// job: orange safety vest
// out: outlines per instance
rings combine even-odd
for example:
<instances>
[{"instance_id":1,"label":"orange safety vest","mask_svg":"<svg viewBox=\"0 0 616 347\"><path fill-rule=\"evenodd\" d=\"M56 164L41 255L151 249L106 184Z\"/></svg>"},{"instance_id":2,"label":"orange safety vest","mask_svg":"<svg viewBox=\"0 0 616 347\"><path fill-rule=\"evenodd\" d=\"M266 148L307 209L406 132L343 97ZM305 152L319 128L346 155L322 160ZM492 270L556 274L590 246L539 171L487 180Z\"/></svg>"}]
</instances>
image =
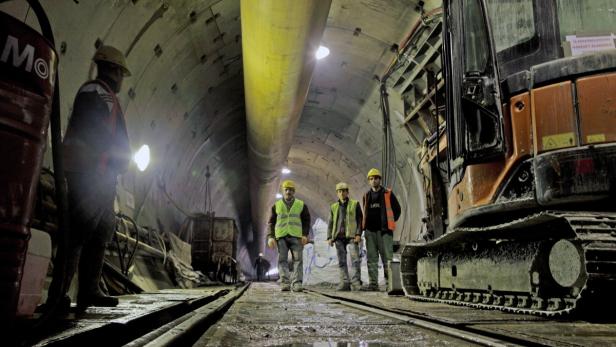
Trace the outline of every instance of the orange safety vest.
<instances>
[{"instance_id":1,"label":"orange safety vest","mask_svg":"<svg viewBox=\"0 0 616 347\"><path fill-rule=\"evenodd\" d=\"M385 209L387 221L387 226L389 230L394 231L396 226L394 217L394 213L391 204L391 188L386 188L384 193ZM366 224L367 214L367 206L368 196L369 192L364 195L363 200L363 208L364 212L362 222L362 229L365 230Z\"/></svg>"}]
</instances>

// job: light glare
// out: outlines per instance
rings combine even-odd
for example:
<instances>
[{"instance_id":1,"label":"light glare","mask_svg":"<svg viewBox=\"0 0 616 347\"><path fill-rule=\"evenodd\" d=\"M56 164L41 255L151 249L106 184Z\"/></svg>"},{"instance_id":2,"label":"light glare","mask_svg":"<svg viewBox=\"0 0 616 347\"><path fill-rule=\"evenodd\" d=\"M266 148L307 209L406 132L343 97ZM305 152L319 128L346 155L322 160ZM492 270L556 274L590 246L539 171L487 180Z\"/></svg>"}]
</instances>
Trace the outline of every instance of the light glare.
<instances>
[{"instance_id":1,"label":"light glare","mask_svg":"<svg viewBox=\"0 0 616 347\"><path fill-rule=\"evenodd\" d=\"M291 170L285 167L283 167L281 172L283 173L281 174L290 174L291 172Z\"/></svg>"},{"instance_id":2,"label":"light glare","mask_svg":"<svg viewBox=\"0 0 616 347\"><path fill-rule=\"evenodd\" d=\"M134 154L133 159L139 170L143 172L148 167L150 160L150 151L149 147L146 143L145 145L142 145L140 149Z\"/></svg>"},{"instance_id":3,"label":"light glare","mask_svg":"<svg viewBox=\"0 0 616 347\"><path fill-rule=\"evenodd\" d=\"M319 46L318 50L317 50L315 55L318 60L322 59L328 56L330 52L330 51L327 47L323 46Z\"/></svg>"},{"instance_id":4,"label":"light glare","mask_svg":"<svg viewBox=\"0 0 616 347\"><path fill-rule=\"evenodd\" d=\"M282 198L282 194L278 193L277 192L276 197L277 199L281 199Z\"/></svg>"}]
</instances>

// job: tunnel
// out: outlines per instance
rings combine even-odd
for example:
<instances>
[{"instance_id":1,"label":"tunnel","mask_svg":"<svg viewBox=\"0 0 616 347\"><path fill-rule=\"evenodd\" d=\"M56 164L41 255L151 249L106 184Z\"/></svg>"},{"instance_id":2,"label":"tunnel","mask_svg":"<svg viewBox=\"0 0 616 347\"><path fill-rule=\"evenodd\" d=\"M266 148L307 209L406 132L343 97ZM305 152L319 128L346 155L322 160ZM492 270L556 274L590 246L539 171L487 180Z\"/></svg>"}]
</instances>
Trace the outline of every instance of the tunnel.
<instances>
[{"instance_id":1,"label":"tunnel","mask_svg":"<svg viewBox=\"0 0 616 347\"><path fill-rule=\"evenodd\" d=\"M272 77L245 69L249 49L269 60L284 59L286 52L259 53L258 48L274 44L282 34L266 32L246 43L244 38L258 35L256 28L266 25L291 25L298 18L282 15L264 23L269 11L289 11L269 5L246 4L246 21L242 20L239 1L140 1L103 2L65 1L43 5L52 25L58 48L62 124L65 129L76 90L96 73L91 58L100 44L113 45L125 53L132 73L125 81L119 94L133 152L145 143L150 146L152 161L147 171L141 172L133 168L119 180L117 206L138 223L171 231L178 231L188 214L209 212L235 219L239 230L238 257L249 273L251 259L265 249L267 218L282 179L294 179L298 185L297 194L310 208L312 219L328 221L330 204L336 199L334 184L345 180L350 186L351 197L358 199L369 188L365 174L373 167L388 172L387 183L401 199L403 214L395 239L413 238L418 229L421 207L415 154L424 132L405 123L403 102L391 100L390 137L394 143L385 143L380 98L381 80L412 29L420 23L422 14L439 6L438 2L398 1L384 3L380 1L335 1L295 10L304 22L296 26L306 33L290 32L302 42L293 42L295 71L280 71L281 84L272 87L268 95L261 93L263 80ZM251 122L252 109L268 107L259 105L287 93L286 88L295 88L292 102L278 107L267 122L288 117L275 133L254 132L266 118ZM7 1L0 6L2 10L36 28L39 24L26 1ZM253 136L273 137L263 159L255 154ZM317 61L313 55L321 44L332 52L325 59ZM206 203L206 176L208 172L212 205ZM249 87L244 84L250 73L261 79ZM42 165L52 167L49 145ZM383 148L389 148L390 158L383 169ZM306 69L300 79L292 75L301 69ZM166 194L181 208L174 209ZM287 174L282 174L283 167L291 171ZM266 254L274 260L274 251ZM392 88L388 93L401 94ZM242 27L247 22L253 27Z\"/></svg>"}]
</instances>

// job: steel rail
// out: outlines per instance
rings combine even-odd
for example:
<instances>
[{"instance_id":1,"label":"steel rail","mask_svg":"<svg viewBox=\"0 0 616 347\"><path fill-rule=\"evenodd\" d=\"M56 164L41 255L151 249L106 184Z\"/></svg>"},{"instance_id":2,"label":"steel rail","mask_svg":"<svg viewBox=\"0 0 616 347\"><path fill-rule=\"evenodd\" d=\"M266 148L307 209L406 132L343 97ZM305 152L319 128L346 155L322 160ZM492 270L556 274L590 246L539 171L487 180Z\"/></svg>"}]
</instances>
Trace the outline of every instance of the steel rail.
<instances>
[{"instance_id":1,"label":"steel rail","mask_svg":"<svg viewBox=\"0 0 616 347\"><path fill-rule=\"evenodd\" d=\"M407 324L423 328L457 338L484 346L495 347L539 345L533 342L527 341L511 342L512 338L505 337L502 339L495 337L489 336L473 331L465 329L453 327L447 324L439 323L426 319L418 318L411 314L407 314L396 312L392 310L384 308L378 308L372 305L360 302L356 300L344 298L308 289L304 291L315 296L320 296L338 300L340 304L357 309L384 316L405 322Z\"/></svg>"}]
</instances>

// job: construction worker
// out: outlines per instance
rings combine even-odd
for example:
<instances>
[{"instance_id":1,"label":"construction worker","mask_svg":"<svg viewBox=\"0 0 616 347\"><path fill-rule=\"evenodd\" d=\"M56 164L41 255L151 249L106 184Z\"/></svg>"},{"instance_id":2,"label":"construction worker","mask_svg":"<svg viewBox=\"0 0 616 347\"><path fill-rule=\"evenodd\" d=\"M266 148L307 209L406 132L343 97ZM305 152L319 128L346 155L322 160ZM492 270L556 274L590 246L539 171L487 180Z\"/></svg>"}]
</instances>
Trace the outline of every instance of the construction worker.
<instances>
[{"instance_id":1,"label":"construction worker","mask_svg":"<svg viewBox=\"0 0 616 347\"><path fill-rule=\"evenodd\" d=\"M361 260L359 250L359 245L361 241L361 223L363 218L359 202L349 198L349 193L348 184L341 182L336 185L337 201L331 205L328 227L327 241L331 247L335 245L337 252L340 276L340 280L337 291L359 290L361 286L361 269L360 271ZM347 247L350 251L352 266L352 277L349 281L349 276L347 264Z\"/></svg>"},{"instance_id":2,"label":"construction worker","mask_svg":"<svg viewBox=\"0 0 616 347\"><path fill-rule=\"evenodd\" d=\"M290 180L285 180L282 184L283 198L277 201L272 207L269 222L268 247L273 248L277 246L278 250L278 267L281 283L281 291L290 291L299 292L303 291L302 283L303 279L303 248L308 242L308 238L310 222L310 216L308 208L303 201L295 198L295 183ZM293 261L293 274L291 279L289 279L289 272L288 255L290 249Z\"/></svg>"},{"instance_id":3,"label":"construction worker","mask_svg":"<svg viewBox=\"0 0 616 347\"><path fill-rule=\"evenodd\" d=\"M103 306L110 307L118 305L118 299L107 295L99 287L106 245L111 240L115 227L115 216L113 208L117 176L127 171L130 159L130 147L124 117L116 94L120 91L124 77L130 75L124 55L116 48L109 46L100 46L93 57L97 67L97 78L81 86L76 96L72 112L63 142L64 160L66 173L70 219L70 240L68 249L59 248L56 260L66 260L66 271L62 274L60 262L54 265L54 276L49 292L49 298L57 297L64 309L71 303L66 293L75 272L79 272L79 285L77 299L77 305L80 310L90 306Z\"/></svg>"},{"instance_id":4,"label":"construction worker","mask_svg":"<svg viewBox=\"0 0 616 347\"><path fill-rule=\"evenodd\" d=\"M367 289L377 291L379 290L378 283L378 260L380 255L384 267L385 275L387 279L386 265L393 259L393 233L395 229L395 223L398 219L401 213L401 208L398 201L390 188L384 188L381 184L382 177L378 169L373 168L368 172L367 177L371 188L363 197L362 203L364 214L362 223L362 227L366 241L369 282Z\"/></svg>"},{"instance_id":5,"label":"construction worker","mask_svg":"<svg viewBox=\"0 0 616 347\"><path fill-rule=\"evenodd\" d=\"M268 260L264 258L264 254L260 252L255 262L254 267L257 277L257 281L261 281L265 280L265 276L266 274L269 270L271 265Z\"/></svg>"}]
</instances>

